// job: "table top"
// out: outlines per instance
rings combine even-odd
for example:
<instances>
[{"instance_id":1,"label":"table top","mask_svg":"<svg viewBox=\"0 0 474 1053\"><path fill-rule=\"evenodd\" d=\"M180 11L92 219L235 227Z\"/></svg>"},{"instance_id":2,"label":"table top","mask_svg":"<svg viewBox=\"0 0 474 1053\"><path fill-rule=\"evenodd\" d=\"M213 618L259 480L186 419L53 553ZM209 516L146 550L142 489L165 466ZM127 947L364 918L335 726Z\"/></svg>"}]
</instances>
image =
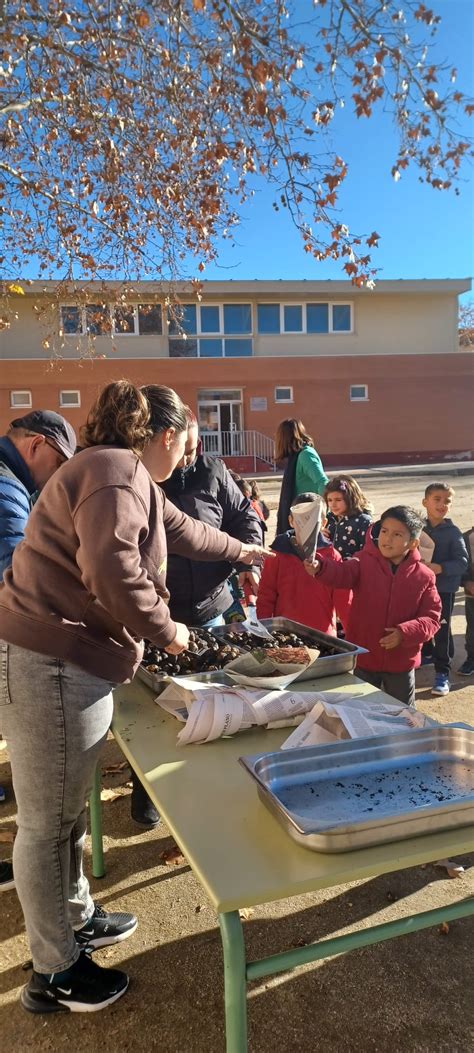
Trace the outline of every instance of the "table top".
<instances>
[{"instance_id":1,"label":"table top","mask_svg":"<svg viewBox=\"0 0 474 1053\"><path fill-rule=\"evenodd\" d=\"M209 743L177 746L177 735L182 725L157 705L150 689L139 680L115 690L115 708L112 729L117 742L137 772L216 910L223 912L287 898L315 890L370 877L474 850L474 830L472 826L345 853L318 853L297 845L258 798L256 784L238 762L240 756L278 749L292 729L268 730L258 728ZM305 690L336 691L357 686L357 694L364 693L374 701L390 701L389 696L349 674L304 683Z\"/></svg>"}]
</instances>

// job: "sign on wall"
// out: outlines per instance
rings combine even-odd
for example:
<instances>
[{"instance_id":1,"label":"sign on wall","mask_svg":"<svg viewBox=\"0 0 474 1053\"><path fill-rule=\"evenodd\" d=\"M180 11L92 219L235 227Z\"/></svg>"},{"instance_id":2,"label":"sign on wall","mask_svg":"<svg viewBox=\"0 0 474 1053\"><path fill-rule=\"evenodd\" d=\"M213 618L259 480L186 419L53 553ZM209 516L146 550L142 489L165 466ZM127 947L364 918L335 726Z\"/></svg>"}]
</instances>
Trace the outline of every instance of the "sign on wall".
<instances>
[{"instance_id":1,"label":"sign on wall","mask_svg":"<svg viewBox=\"0 0 474 1053\"><path fill-rule=\"evenodd\" d=\"M267 411L267 397L250 397L250 411Z\"/></svg>"}]
</instances>

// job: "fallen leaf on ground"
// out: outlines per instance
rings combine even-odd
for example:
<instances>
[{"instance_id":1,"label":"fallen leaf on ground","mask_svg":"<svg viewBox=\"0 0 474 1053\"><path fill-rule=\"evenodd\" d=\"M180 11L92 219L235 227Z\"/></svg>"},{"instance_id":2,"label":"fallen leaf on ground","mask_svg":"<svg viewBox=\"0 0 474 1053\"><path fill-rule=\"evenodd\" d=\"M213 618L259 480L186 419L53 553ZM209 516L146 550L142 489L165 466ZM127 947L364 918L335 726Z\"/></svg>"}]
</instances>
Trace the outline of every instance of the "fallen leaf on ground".
<instances>
[{"instance_id":1,"label":"fallen leaf on ground","mask_svg":"<svg viewBox=\"0 0 474 1053\"><path fill-rule=\"evenodd\" d=\"M440 934L444 935L448 935L449 933L449 925L447 922L443 922L439 927L439 930Z\"/></svg>"},{"instance_id":2,"label":"fallen leaf on ground","mask_svg":"<svg viewBox=\"0 0 474 1053\"><path fill-rule=\"evenodd\" d=\"M102 774L105 775L120 773L129 767L127 760L119 763L110 765L106 767L102 770Z\"/></svg>"},{"instance_id":3,"label":"fallen leaf on ground","mask_svg":"<svg viewBox=\"0 0 474 1053\"><path fill-rule=\"evenodd\" d=\"M185 857L178 846L174 845L160 854L160 858L163 864L179 866L188 863Z\"/></svg>"},{"instance_id":4,"label":"fallen leaf on ground","mask_svg":"<svg viewBox=\"0 0 474 1053\"><path fill-rule=\"evenodd\" d=\"M4 831L0 831L0 843L7 843L12 844L15 839L15 831L6 830Z\"/></svg>"},{"instance_id":5,"label":"fallen leaf on ground","mask_svg":"<svg viewBox=\"0 0 474 1053\"><path fill-rule=\"evenodd\" d=\"M110 788L103 788L101 791L101 801L107 801L111 802L121 797L128 795L124 788L120 786L112 789Z\"/></svg>"},{"instance_id":6,"label":"fallen leaf on ground","mask_svg":"<svg viewBox=\"0 0 474 1053\"><path fill-rule=\"evenodd\" d=\"M7 743L5 739L1 738L0 739L0 750L3 750L7 748Z\"/></svg>"},{"instance_id":7,"label":"fallen leaf on ground","mask_svg":"<svg viewBox=\"0 0 474 1053\"><path fill-rule=\"evenodd\" d=\"M446 869L447 873L450 878L461 878L465 872L463 866L455 861L447 859L443 859L436 862L435 865L437 867Z\"/></svg>"},{"instance_id":8,"label":"fallen leaf on ground","mask_svg":"<svg viewBox=\"0 0 474 1053\"><path fill-rule=\"evenodd\" d=\"M252 917L254 913L254 909L250 907L248 908L244 908L239 910L239 915L242 921L243 920L247 920Z\"/></svg>"},{"instance_id":9,"label":"fallen leaf on ground","mask_svg":"<svg viewBox=\"0 0 474 1053\"><path fill-rule=\"evenodd\" d=\"M24 962L21 967L23 971L33 970L33 963L31 959Z\"/></svg>"}]
</instances>

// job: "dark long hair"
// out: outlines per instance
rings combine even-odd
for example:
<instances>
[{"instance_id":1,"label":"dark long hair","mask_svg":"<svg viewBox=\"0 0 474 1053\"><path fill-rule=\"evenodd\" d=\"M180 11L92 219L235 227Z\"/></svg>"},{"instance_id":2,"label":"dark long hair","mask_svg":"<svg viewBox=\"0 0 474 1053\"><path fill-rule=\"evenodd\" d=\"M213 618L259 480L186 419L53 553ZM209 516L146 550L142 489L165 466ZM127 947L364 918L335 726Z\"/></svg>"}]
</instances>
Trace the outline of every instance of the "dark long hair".
<instances>
[{"instance_id":1,"label":"dark long hair","mask_svg":"<svg viewBox=\"0 0 474 1053\"><path fill-rule=\"evenodd\" d=\"M277 428L275 440L275 458L277 462L282 460L293 453L297 453L306 446L314 446L313 440L306 431L302 421L295 418L288 418L281 421Z\"/></svg>"}]
</instances>

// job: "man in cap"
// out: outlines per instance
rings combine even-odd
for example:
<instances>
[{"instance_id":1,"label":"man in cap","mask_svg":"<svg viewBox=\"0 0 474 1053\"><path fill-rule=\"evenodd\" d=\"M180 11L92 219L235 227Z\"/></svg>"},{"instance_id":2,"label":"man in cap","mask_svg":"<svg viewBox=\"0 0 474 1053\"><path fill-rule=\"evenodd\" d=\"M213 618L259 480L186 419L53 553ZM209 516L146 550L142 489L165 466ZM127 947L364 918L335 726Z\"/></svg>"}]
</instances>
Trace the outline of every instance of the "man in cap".
<instances>
[{"instance_id":1,"label":"man in cap","mask_svg":"<svg viewBox=\"0 0 474 1053\"><path fill-rule=\"evenodd\" d=\"M14 549L22 539L29 514L38 493L61 464L73 456L76 448L76 436L73 428L63 417L53 411L37 410L11 422L6 436L0 437L0 583L4 571L11 563ZM0 891L14 887L12 868L10 862L0 862ZM0 786L0 801L5 799L4 791Z\"/></svg>"}]
</instances>

